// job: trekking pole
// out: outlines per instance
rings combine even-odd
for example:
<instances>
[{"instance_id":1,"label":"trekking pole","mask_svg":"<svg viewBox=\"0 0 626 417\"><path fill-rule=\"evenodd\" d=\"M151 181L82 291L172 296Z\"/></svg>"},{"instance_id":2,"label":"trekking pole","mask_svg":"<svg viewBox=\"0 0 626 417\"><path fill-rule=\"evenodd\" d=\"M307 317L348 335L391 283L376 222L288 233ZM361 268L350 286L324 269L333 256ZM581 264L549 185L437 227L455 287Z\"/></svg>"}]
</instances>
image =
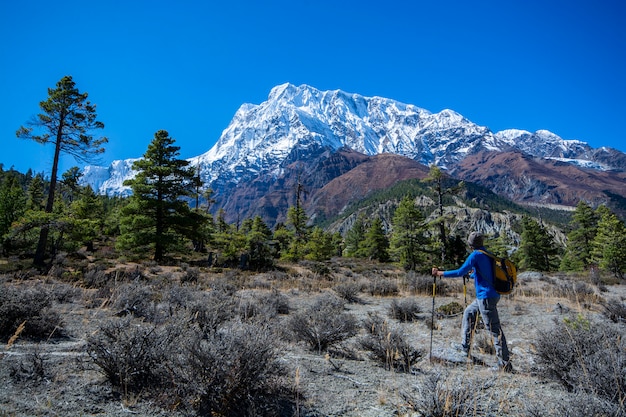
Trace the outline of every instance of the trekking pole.
<instances>
[{"instance_id":1,"label":"trekking pole","mask_svg":"<svg viewBox=\"0 0 626 417\"><path fill-rule=\"evenodd\" d=\"M466 281L468 277L467 275L463 275L463 286L464 302L466 308L467 306L467 290Z\"/></svg>"},{"instance_id":2,"label":"trekking pole","mask_svg":"<svg viewBox=\"0 0 626 417\"><path fill-rule=\"evenodd\" d=\"M433 277L432 296L432 300L431 321L430 346L429 357L430 362L432 362L432 350L433 342L434 320L435 299L436 289L436 280L437 276L435 274Z\"/></svg>"}]
</instances>

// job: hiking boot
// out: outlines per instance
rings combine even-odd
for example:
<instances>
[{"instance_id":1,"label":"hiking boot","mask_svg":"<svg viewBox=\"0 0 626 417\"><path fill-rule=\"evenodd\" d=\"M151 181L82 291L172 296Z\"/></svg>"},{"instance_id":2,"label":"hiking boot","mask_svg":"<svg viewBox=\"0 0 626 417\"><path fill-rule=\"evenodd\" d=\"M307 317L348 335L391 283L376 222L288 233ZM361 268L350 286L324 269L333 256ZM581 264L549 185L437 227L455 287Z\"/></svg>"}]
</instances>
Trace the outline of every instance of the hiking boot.
<instances>
[{"instance_id":1,"label":"hiking boot","mask_svg":"<svg viewBox=\"0 0 626 417\"><path fill-rule=\"evenodd\" d=\"M468 354L469 356L469 347L467 347L464 345L460 343L454 342L452 342L451 345L452 348L462 353L467 356Z\"/></svg>"}]
</instances>

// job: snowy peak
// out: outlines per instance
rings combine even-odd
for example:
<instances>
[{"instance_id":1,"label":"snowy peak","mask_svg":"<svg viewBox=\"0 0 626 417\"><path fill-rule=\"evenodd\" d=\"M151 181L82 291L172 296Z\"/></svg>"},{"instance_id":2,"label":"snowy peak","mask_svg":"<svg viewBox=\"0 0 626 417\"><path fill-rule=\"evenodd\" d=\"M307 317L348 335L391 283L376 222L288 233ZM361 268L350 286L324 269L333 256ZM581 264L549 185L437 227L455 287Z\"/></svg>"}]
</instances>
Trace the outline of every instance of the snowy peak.
<instances>
[{"instance_id":1,"label":"snowy peak","mask_svg":"<svg viewBox=\"0 0 626 417\"><path fill-rule=\"evenodd\" d=\"M204 154L190 159L193 165L199 167L201 177L207 187L218 189L237 184L267 173L278 177L288 165L325 149L332 151L348 148L369 156L385 153L402 155L426 165L435 164L443 168L451 168L470 155L485 151L501 152L515 150L540 158L551 158L597 169L626 169L626 155L613 150L599 151L580 141L566 141L546 129L532 133L524 130L512 129L494 133L484 126L477 125L453 110L446 109L436 114L417 106L381 97L368 97L339 90L321 91L307 85L296 86L286 83L272 88L267 100L257 105L248 103L241 106L214 146ZM121 185L123 180L133 176L129 161L115 161L109 168L87 167L83 180L101 193L125 194L130 191Z\"/></svg>"}]
</instances>

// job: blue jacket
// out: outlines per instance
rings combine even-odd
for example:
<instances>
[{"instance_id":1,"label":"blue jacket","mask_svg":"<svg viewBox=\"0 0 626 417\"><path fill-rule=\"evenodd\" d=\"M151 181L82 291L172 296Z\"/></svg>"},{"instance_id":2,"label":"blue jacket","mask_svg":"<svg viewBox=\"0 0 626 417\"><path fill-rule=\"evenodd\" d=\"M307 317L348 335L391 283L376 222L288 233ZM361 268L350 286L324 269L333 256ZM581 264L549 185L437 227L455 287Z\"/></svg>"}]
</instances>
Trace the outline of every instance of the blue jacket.
<instances>
[{"instance_id":1,"label":"blue jacket","mask_svg":"<svg viewBox=\"0 0 626 417\"><path fill-rule=\"evenodd\" d=\"M479 247L471 253L460 268L456 270L452 270L444 271L443 277L461 277L471 272L471 276L474 280L477 299L499 298L500 296L495 289L493 283L493 278L492 261L490 257L478 251L481 250L486 251L485 247ZM478 269L479 273L476 272Z\"/></svg>"}]
</instances>

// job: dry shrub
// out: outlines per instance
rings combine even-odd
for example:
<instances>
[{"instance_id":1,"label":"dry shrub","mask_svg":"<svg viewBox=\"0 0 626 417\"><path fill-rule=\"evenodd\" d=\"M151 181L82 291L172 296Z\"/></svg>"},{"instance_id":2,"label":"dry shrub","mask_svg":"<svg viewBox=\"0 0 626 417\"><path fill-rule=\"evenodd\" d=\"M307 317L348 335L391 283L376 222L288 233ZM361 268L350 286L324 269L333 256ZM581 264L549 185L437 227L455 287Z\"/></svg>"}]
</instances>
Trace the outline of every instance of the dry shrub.
<instances>
[{"instance_id":1,"label":"dry shrub","mask_svg":"<svg viewBox=\"0 0 626 417\"><path fill-rule=\"evenodd\" d=\"M373 360L377 361L384 366L386 370L394 370L404 372L410 372L413 365L417 360L423 356L423 351L413 348L398 328L392 326L389 322L385 320L377 314L369 314L368 318L363 321L362 326L366 330L367 334L358 341L361 348L369 352Z\"/></svg>"},{"instance_id":2,"label":"dry shrub","mask_svg":"<svg viewBox=\"0 0 626 417\"><path fill-rule=\"evenodd\" d=\"M269 292L255 291L240 297L238 302L237 309L240 316L243 320L254 318L264 320L273 318L280 314L288 314L290 309L287 297L277 290Z\"/></svg>"},{"instance_id":3,"label":"dry shrub","mask_svg":"<svg viewBox=\"0 0 626 417\"><path fill-rule=\"evenodd\" d=\"M373 296L394 296L398 294L399 290L396 280L384 278L377 276L372 278L369 284L369 293Z\"/></svg>"},{"instance_id":4,"label":"dry shrub","mask_svg":"<svg viewBox=\"0 0 626 417\"><path fill-rule=\"evenodd\" d=\"M9 375L14 382L27 384L28 385L41 383L52 378L54 376L50 374L50 368L47 363L48 357L40 353L39 349L35 349L32 353L25 355L23 359L10 365Z\"/></svg>"},{"instance_id":5,"label":"dry shrub","mask_svg":"<svg viewBox=\"0 0 626 417\"><path fill-rule=\"evenodd\" d=\"M439 417L460 417L508 415L501 407L501 403L507 402L507 392L500 390L495 396L489 389L501 385L495 378L487 378L464 374L453 377L447 377L442 373L436 373L425 379L424 383L417 386L413 390L400 393L408 406L420 416Z\"/></svg>"},{"instance_id":6,"label":"dry shrub","mask_svg":"<svg viewBox=\"0 0 626 417\"><path fill-rule=\"evenodd\" d=\"M485 331L481 331L476 334L474 338L474 343L476 347L481 353L486 354L494 355L496 353L495 348L491 334Z\"/></svg>"},{"instance_id":7,"label":"dry shrub","mask_svg":"<svg viewBox=\"0 0 626 417\"><path fill-rule=\"evenodd\" d=\"M112 385L118 388L126 398L135 398L140 395L146 395L158 401L161 406L195 412L199 415L237 416L254 415L291 415L293 411L286 396L289 392L284 377L286 373L279 359L279 347L277 339L269 327L261 325L229 322L225 323L212 333L207 334L191 323L187 314L179 314L162 324L149 324L131 317L110 320L102 325L99 331L88 338L87 353Z\"/></svg>"},{"instance_id":8,"label":"dry shrub","mask_svg":"<svg viewBox=\"0 0 626 417\"><path fill-rule=\"evenodd\" d=\"M356 318L352 314L344 312L344 302L336 296L330 293L325 293L317 297L312 305L304 310L294 313L289 319L286 324L288 335L291 340L298 341L302 341L308 344L311 349L320 353L326 350L331 346L343 341L357 334L358 328Z\"/></svg>"},{"instance_id":9,"label":"dry shrub","mask_svg":"<svg viewBox=\"0 0 626 417\"><path fill-rule=\"evenodd\" d=\"M183 273L180 278L180 284L193 284L197 283L200 276L200 270L194 267L190 267L186 265L182 265Z\"/></svg>"},{"instance_id":10,"label":"dry shrub","mask_svg":"<svg viewBox=\"0 0 626 417\"><path fill-rule=\"evenodd\" d=\"M149 321L156 322L163 319L162 314L159 313L157 306L157 301L160 296L153 287L137 280L136 282L126 283L121 285L115 289L112 298L112 307L119 316L128 315L132 314L133 316L143 318Z\"/></svg>"},{"instance_id":11,"label":"dry shrub","mask_svg":"<svg viewBox=\"0 0 626 417\"><path fill-rule=\"evenodd\" d=\"M585 306L594 303L602 302L603 300L601 296L596 291L592 285L582 281L568 281L554 280L555 279L547 281L552 283L553 288L551 290L553 296L565 298L575 303L581 304Z\"/></svg>"},{"instance_id":12,"label":"dry shrub","mask_svg":"<svg viewBox=\"0 0 626 417\"><path fill-rule=\"evenodd\" d=\"M536 399L526 398L521 404L521 415L525 417L576 417L580 416L591 417L626 417L626 411L622 406L583 392L578 392L567 395L563 395L558 401L548 401L543 397Z\"/></svg>"},{"instance_id":13,"label":"dry shrub","mask_svg":"<svg viewBox=\"0 0 626 417\"><path fill-rule=\"evenodd\" d=\"M422 312L421 308L419 304L415 298L404 298L402 299L395 299L390 303L389 312L389 316L402 322L412 322L418 320L418 315Z\"/></svg>"},{"instance_id":14,"label":"dry shrub","mask_svg":"<svg viewBox=\"0 0 626 417\"><path fill-rule=\"evenodd\" d=\"M359 304L363 301L358 297L361 290L361 285L356 282L343 282L333 287L333 291L342 299L349 303L354 303Z\"/></svg>"},{"instance_id":15,"label":"dry shrub","mask_svg":"<svg viewBox=\"0 0 626 417\"><path fill-rule=\"evenodd\" d=\"M47 339L53 336L59 337L63 336L61 317L53 307L51 298L47 291L42 285L34 286L27 286L23 285L18 287L5 284L0 284L0 340L8 340L17 330L21 323L25 323L24 329L19 336L38 340Z\"/></svg>"},{"instance_id":16,"label":"dry shrub","mask_svg":"<svg viewBox=\"0 0 626 417\"><path fill-rule=\"evenodd\" d=\"M626 322L626 304L616 299L610 299L603 305L604 311L604 315L612 321L616 323L621 322Z\"/></svg>"},{"instance_id":17,"label":"dry shrub","mask_svg":"<svg viewBox=\"0 0 626 417\"><path fill-rule=\"evenodd\" d=\"M562 384L567 390L585 392L599 397L616 404L623 404L626 400L626 342L618 328L608 323L594 322L580 315L556 321L551 331L539 333L536 341L537 373L541 376L555 380Z\"/></svg>"},{"instance_id":18,"label":"dry shrub","mask_svg":"<svg viewBox=\"0 0 626 417\"><path fill-rule=\"evenodd\" d=\"M457 302L450 302L450 303L437 307L436 311L438 316L455 316L463 313L464 309L462 305Z\"/></svg>"},{"instance_id":19,"label":"dry shrub","mask_svg":"<svg viewBox=\"0 0 626 417\"><path fill-rule=\"evenodd\" d=\"M138 393L144 390L150 391L168 388L170 380L171 370L166 360L171 356L172 348L183 330L182 326L175 325L159 326L155 324L146 323L129 316L121 319L112 319L102 324L98 332L89 337L87 343L87 353L93 361L101 370L112 385L123 390L123 394Z\"/></svg>"},{"instance_id":20,"label":"dry shrub","mask_svg":"<svg viewBox=\"0 0 626 417\"><path fill-rule=\"evenodd\" d=\"M412 272L408 274L407 279L408 290L413 294L429 295L432 296L433 292L433 277ZM452 284L442 279L437 279L435 293L438 296L445 296L449 294Z\"/></svg>"},{"instance_id":21,"label":"dry shrub","mask_svg":"<svg viewBox=\"0 0 626 417\"><path fill-rule=\"evenodd\" d=\"M212 291L208 292L195 290L192 287L173 284L162 290L160 296L162 303L160 310L166 312L169 317L178 313L186 313L192 322L197 324L204 332L209 333L214 331L222 324L231 319L235 316L236 304L236 300L232 294L219 291Z\"/></svg>"},{"instance_id":22,"label":"dry shrub","mask_svg":"<svg viewBox=\"0 0 626 417\"><path fill-rule=\"evenodd\" d=\"M185 347L186 352L179 370L186 398L193 399L194 407L199 415L234 416L260 415L267 416L292 415L293 411L286 396L290 393L286 381L287 372L280 362L280 350L273 333L268 327L241 323L229 323L212 334L206 339L199 337ZM285 415L284 407L288 409Z\"/></svg>"}]
</instances>

